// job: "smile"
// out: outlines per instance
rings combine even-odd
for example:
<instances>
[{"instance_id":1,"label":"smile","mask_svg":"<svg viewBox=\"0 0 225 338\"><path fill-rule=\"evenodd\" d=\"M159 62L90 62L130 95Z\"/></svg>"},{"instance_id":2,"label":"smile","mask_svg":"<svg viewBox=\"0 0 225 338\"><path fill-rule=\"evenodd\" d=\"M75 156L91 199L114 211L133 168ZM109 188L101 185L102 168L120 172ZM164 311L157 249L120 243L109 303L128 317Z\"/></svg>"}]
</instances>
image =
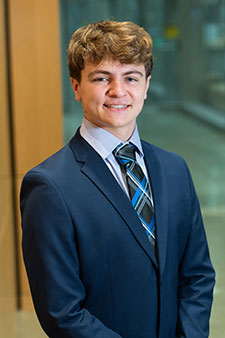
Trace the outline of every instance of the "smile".
<instances>
[{"instance_id":1,"label":"smile","mask_svg":"<svg viewBox=\"0 0 225 338\"><path fill-rule=\"evenodd\" d=\"M105 104L103 105L109 108L114 108L119 109L126 108L130 105L120 105L122 104L118 105L114 105L116 104L112 105Z\"/></svg>"}]
</instances>

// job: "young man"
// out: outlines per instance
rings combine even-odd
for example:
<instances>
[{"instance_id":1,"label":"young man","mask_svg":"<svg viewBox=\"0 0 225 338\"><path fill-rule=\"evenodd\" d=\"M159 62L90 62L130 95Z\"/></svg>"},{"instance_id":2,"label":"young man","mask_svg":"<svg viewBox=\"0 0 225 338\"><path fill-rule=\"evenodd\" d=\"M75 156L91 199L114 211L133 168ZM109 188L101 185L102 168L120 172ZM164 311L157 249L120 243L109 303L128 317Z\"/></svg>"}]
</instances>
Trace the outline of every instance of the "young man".
<instances>
[{"instance_id":1,"label":"young man","mask_svg":"<svg viewBox=\"0 0 225 338\"><path fill-rule=\"evenodd\" d=\"M214 271L211 264L198 201L188 169L182 158L140 140L136 124L136 118L142 109L149 85L152 67L152 39L146 31L133 23L125 22L102 21L77 30L73 35L68 48L70 76L76 100L81 101L84 113L82 125L68 145L32 170L24 178L21 194L21 203L23 234L23 253L35 308L42 327L49 337L98 338L183 338L207 338L209 333L209 321L214 283Z\"/></svg>"}]
</instances>

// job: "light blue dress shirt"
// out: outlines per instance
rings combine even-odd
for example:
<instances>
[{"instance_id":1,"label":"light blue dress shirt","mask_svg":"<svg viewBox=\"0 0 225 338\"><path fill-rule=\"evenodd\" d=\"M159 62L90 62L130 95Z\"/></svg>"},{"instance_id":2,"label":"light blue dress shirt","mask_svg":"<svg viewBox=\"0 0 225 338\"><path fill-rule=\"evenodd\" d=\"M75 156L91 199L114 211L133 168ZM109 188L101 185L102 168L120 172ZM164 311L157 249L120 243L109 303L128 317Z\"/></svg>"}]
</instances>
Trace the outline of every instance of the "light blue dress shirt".
<instances>
[{"instance_id":1,"label":"light blue dress shirt","mask_svg":"<svg viewBox=\"0 0 225 338\"><path fill-rule=\"evenodd\" d=\"M129 198L129 196L126 179L124 175L121 170L120 166L116 160L113 154L113 150L120 144L125 142L121 140L109 132L104 129L97 126L89 121L85 118L83 118L80 130L81 137L82 136L102 158L118 182ZM138 131L137 124L135 129L129 141L135 145L138 148L139 152L136 152L136 159L141 168L148 179L148 174L146 168L144 160L144 155Z\"/></svg>"}]
</instances>

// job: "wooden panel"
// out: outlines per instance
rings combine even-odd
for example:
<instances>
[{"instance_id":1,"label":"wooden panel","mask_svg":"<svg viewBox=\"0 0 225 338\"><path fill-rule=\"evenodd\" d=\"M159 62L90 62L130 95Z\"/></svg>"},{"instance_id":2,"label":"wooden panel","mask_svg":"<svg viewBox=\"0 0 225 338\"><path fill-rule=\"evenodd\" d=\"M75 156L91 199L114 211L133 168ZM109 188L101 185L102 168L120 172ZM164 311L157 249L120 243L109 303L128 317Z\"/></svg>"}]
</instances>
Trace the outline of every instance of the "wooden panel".
<instances>
[{"instance_id":1,"label":"wooden panel","mask_svg":"<svg viewBox=\"0 0 225 338\"><path fill-rule=\"evenodd\" d=\"M0 146L1 147L0 154L0 272L1 276L0 281L0 326L2 329L2 319L14 312L16 308L16 290L15 257L14 244L12 198L12 182L10 162L11 157L10 152L9 138L8 101L7 89L5 43L5 33L3 0L0 0L0 67ZM5 336L9 336L11 331L4 331Z\"/></svg>"},{"instance_id":2,"label":"wooden panel","mask_svg":"<svg viewBox=\"0 0 225 338\"><path fill-rule=\"evenodd\" d=\"M13 313L16 308L16 286L15 263L14 239L13 228L12 207L11 178L0 177L0 240L0 271L1 275L0 284L0 314L5 313Z\"/></svg>"},{"instance_id":3,"label":"wooden panel","mask_svg":"<svg viewBox=\"0 0 225 338\"><path fill-rule=\"evenodd\" d=\"M16 162L16 175L22 176L27 170L35 165L49 155L56 151L62 144L62 123L61 92L60 59L59 26L58 0L47 1L43 0L38 1L34 0L10 0L11 62L14 121L14 139Z\"/></svg>"},{"instance_id":4,"label":"wooden panel","mask_svg":"<svg viewBox=\"0 0 225 338\"><path fill-rule=\"evenodd\" d=\"M15 173L14 182L17 191L18 223L18 241L19 251L18 256L20 268L20 283L21 287L20 298L23 309L32 309L30 293L23 263L21 249L21 232L19 208L19 196L20 184L23 176L28 170L59 149L63 142L62 127L61 78L60 51L60 36L58 0L47 1L43 0L9 0L10 38L11 79L12 87L13 123L13 134L15 154Z\"/></svg>"}]
</instances>

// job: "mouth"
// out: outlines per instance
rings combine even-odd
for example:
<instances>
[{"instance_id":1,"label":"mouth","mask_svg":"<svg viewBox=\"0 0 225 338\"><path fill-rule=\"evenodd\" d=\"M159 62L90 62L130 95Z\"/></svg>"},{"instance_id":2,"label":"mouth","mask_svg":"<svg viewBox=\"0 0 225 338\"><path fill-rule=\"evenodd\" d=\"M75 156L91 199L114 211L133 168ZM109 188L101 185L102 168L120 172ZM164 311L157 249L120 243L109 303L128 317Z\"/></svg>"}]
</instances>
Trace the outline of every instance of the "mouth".
<instances>
[{"instance_id":1,"label":"mouth","mask_svg":"<svg viewBox=\"0 0 225 338\"><path fill-rule=\"evenodd\" d=\"M105 107L110 108L119 109L123 109L129 107L129 105L117 104L104 104Z\"/></svg>"}]
</instances>

